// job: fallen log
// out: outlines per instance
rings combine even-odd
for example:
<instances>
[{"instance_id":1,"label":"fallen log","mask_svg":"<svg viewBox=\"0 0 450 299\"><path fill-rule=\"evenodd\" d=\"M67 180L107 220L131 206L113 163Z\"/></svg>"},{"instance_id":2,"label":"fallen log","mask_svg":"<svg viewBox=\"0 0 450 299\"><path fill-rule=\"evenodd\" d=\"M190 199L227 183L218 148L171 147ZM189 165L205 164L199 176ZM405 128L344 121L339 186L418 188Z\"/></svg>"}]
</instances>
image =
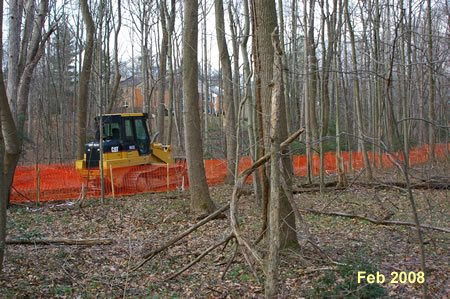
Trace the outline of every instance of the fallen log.
<instances>
[{"instance_id":1,"label":"fallen log","mask_svg":"<svg viewBox=\"0 0 450 299\"><path fill-rule=\"evenodd\" d=\"M320 192L320 188L316 187L312 187L314 188L303 188L293 189L292 192L293 194L304 193L309 193ZM347 189L349 187L329 187L328 189L327 187L327 192L334 191L338 191Z\"/></svg>"},{"instance_id":2,"label":"fallen log","mask_svg":"<svg viewBox=\"0 0 450 299\"><path fill-rule=\"evenodd\" d=\"M381 182L369 183L361 182L357 182L353 184L356 185L367 188L383 189L390 188L405 188L407 187L406 183L402 182ZM411 189L419 189L424 190L428 189L441 190L446 190L450 189L450 183L443 181L441 182L420 182L411 184ZM318 184L306 184L304 185L297 185L297 188L292 191L294 194L301 193L312 193L321 191ZM332 191L345 190L348 186L343 187L337 186L337 182L330 182L326 184L327 191Z\"/></svg>"},{"instance_id":3,"label":"fallen log","mask_svg":"<svg viewBox=\"0 0 450 299\"><path fill-rule=\"evenodd\" d=\"M5 244L14 245L48 245L52 244L67 245L85 245L89 246L96 245L109 245L113 243L113 239L75 239L57 238L52 239L7 239Z\"/></svg>"},{"instance_id":4,"label":"fallen log","mask_svg":"<svg viewBox=\"0 0 450 299\"><path fill-rule=\"evenodd\" d=\"M391 225L410 226L414 227L417 226L413 223L405 222L401 221L387 220L379 220L361 215L349 214L341 212L334 212L320 211L311 209L303 208L302 210L315 214L318 214L334 216L345 217L355 219L365 220L378 225ZM429 229L443 232L448 233L450 233L450 230L446 228L437 227L424 224L421 224L420 227L425 229Z\"/></svg>"},{"instance_id":5,"label":"fallen log","mask_svg":"<svg viewBox=\"0 0 450 299\"><path fill-rule=\"evenodd\" d=\"M423 189L421 190L429 189L442 190L446 190L450 189L450 183L448 182L443 181L441 182L425 182L411 183L410 187L412 188L410 189ZM394 187L403 188L407 188L407 184L404 182L378 182L373 183L358 183L358 185L371 188L385 188Z\"/></svg>"}]
</instances>

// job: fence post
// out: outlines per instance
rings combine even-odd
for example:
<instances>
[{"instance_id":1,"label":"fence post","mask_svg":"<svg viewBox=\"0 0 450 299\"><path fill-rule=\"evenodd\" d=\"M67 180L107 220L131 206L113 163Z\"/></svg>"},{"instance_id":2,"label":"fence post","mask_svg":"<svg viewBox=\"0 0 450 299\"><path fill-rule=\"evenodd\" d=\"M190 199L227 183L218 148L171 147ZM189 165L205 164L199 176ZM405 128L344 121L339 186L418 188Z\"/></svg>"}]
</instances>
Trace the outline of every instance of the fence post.
<instances>
[{"instance_id":1,"label":"fence post","mask_svg":"<svg viewBox=\"0 0 450 299\"><path fill-rule=\"evenodd\" d=\"M40 169L38 165L36 165L36 197L37 203L40 203Z\"/></svg>"},{"instance_id":2,"label":"fence post","mask_svg":"<svg viewBox=\"0 0 450 299\"><path fill-rule=\"evenodd\" d=\"M110 171L111 183L112 195L114 199L115 197L115 192L114 185L113 176L112 165L110 165Z\"/></svg>"},{"instance_id":3,"label":"fence post","mask_svg":"<svg viewBox=\"0 0 450 299\"><path fill-rule=\"evenodd\" d=\"M170 181L169 176L169 164L166 164L167 172L167 192L169 192L169 184L170 186L169 181Z\"/></svg>"}]
</instances>

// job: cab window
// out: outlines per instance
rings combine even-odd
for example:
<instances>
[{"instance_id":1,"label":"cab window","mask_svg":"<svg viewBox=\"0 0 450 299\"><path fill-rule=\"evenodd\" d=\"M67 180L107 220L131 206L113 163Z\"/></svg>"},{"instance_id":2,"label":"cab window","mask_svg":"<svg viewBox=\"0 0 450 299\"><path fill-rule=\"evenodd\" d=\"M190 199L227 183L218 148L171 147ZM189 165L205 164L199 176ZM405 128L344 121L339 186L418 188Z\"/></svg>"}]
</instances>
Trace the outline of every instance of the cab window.
<instances>
[{"instance_id":1,"label":"cab window","mask_svg":"<svg viewBox=\"0 0 450 299\"><path fill-rule=\"evenodd\" d=\"M124 137L126 141L133 141L135 140L133 132L132 121L130 119L126 119L125 122L125 135Z\"/></svg>"},{"instance_id":2,"label":"cab window","mask_svg":"<svg viewBox=\"0 0 450 299\"><path fill-rule=\"evenodd\" d=\"M146 130L145 123L143 119L137 119L135 122L136 132L136 136L138 140L149 140L148 135Z\"/></svg>"},{"instance_id":3,"label":"cab window","mask_svg":"<svg viewBox=\"0 0 450 299\"><path fill-rule=\"evenodd\" d=\"M113 123L103 123L103 138L106 139L112 139L119 140L120 138L120 123L116 122L111 122ZM99 132L97 129L96 136L96 140L100 139Z\"/></svg>"}]
</instances>

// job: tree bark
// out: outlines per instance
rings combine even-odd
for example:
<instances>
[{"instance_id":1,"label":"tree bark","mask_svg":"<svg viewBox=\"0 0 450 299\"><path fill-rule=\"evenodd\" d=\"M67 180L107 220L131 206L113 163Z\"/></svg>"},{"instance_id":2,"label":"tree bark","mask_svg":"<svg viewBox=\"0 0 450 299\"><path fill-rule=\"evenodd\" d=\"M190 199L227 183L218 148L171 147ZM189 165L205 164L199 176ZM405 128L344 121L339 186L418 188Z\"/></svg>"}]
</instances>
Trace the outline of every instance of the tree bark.
<instances>
[{"instance_id":1,"label":"tree bark","mask_svg":"<svg viewBox=\"0 0 450 299\"><path fill-rule=\"evenodd\" d=\"M269 231L268 235L269 251L266 262L266 267L265 298L274 298L278 295L279 281L279 261L280 239L280 198L281 194L280 181L280 144L281 140L279 132L280 128L282 85L283 85L282 74L282 57L283 53L280 45L277 27L272 34L272 41L275 52L274 63L274 71L272 88L271 111L271 176L270 185L271 195L269 200L268 223Z\"/></svg>"},{"instance_id":2,"label":"tree bark","mask_svg":"<svg viewBox=\"0 0 450 299\"><path fill-rule=\"evenodd\" d=\"M32 77L34 70L45 51L45 45L50 36L57 27L52 26L47 33L42 36L42 31L48 11L49 1L45 0L40 2L41 3L37 17L35 21L30 41L29 48L26 55L24 68L20 78L17 99L17 114L16 125L18 132L24 132L24 127L27 116L27 112L28 106L30 89Z\"/></svg>"},{"instance_id":3,"label":"tree bark","mask_svg":"<svg viewBox=\"0 0 450 299\"><path fill-rule=\"evenodd\" d=\"M120 83L121 77L119 65L118 43L120 28L121 30L121 19L122 21L121 12L121 0L117 0L117 8L118 6L117 13L118 23L116 28L114 28L115 32L114 43L114 80L112 84L111 92L110 97L108 102L107 113L111 113L116 103L118 96L119 83ZM112 12L112 6L111 9Z\"/></svg>"},{"instance_id":4,"label":"tree bark","mask_svg":"<svg viewBox=\"0 0 450 299\"><path fill-rule=\"evenodd\" d=\"M225 121L226 143L227 172L227 176L224 183L233 183L235 179L234 175L236 152L236 127L235 108L233 96L233 86L231 64L226 42L225 35L224 15L223 0L215 0L216 33L220 59L220 62L222 66L222 73L224 92L223 102L225 107Z\"/></svg>"},{"instance_id":5,"label":"tree bark","mask_svg":"<svg viewBox=\"0 0 450 299\"><path fill-rule=\"evenodd\" d=\"M432 25L431 0L427 0L427 10L428 48L428 63L429 81L428 104L428 120L432 123L434 123L435 119L434 103L435 85L433 65L433 48ZM435 151L434 147L435 143L434 126L428 123L428 142L430 147L429 156L429 160L433 161L435 158Z\"/></svg>"},{"instance_id":6,"label":"tree bark","mask_svg":"<svg viewBox=\"0 0 450 299\"><path fill-rule=\"evenodd\" d=\"M308 23L307 10L307 0L304 0L303 5L304 10L304 14L303 19L305 28L304 31L304 82L304 107L306 135L305 139L306 141L306 147L307 169L307 183L310 184L312 183L312 160L311 153L312 155L311 138L312 134L311 133L310 110L309 108L311 100L310 99L310 88L309 59L309 39L308 35L309 30L307 30Z\"/></svg>"},{"instance_id":7,"label":"tree bark","mask_svg":"<svg viewBox=\"0 0 450 299\"><path fill-rule=\"evenodd\" d=\"M171 144L172 136L173 117L174 111L173 106L174 108L174 83L175 79L173 63L174 56L173 53L173 44L172 37L174 29L175 17L175 0L171 0L171 12L169 16L168 14L167 7L163 7L166 11L166 16L167 14L169 19L168 21L169 25L168 32L168 51L169 77L168 99L169 103L168 108L168 131L167 135L166 144Z\"/></svg>"},{"instance_id":8,"label":"tree bark","mask_svg":"<svg viewBox=\"0 0 450 299\"><path fill-rule=\"evenodd\" d=\"M24 6L23 4L23 0L10 0L9 7L9 21L8 44L8 71L7 75L8 79L7 84L7 94L9 102L12 108L13 114L16 114L17 97L19 81L20 77L19 66L19 61L20 51L17 50L20 49L20 42L22 19Z\"/></svg>"},{"instance_id":9,"label":"tree bark","mask_svg":"<svg viewBox=\"0 0 450 299\"><path fill-rule=\"evenodd\" d=\"M162 33L160 60L159 69L160 67L159 76L158 100L157 117L157 129L159 133L158 137L161 142L165 139L164 136L165 113L166 109L165 102L166 78L167 72L168 41L169 36L168 31L167 18L165 9L166 5L166 0L161 0L159 4L160 8L160 18Z\"/></svg>"},{"instance_id":10,"label":"tree bark","mask_svg":"<svg viewBox=\"0 0 450 299\"><path fill-rule=\"evenodd\" d=\"M265 151L269 153L271 146L270 136L271 128L271 101L272 91L270 86L272 82L273 76L274 51L271 40L271 34L277 26L277 18L275 0L265 0L263 1L254 1L254 5L256 14L256 37L257 43L256 47L259 69L255 69L255 75L260 78L260 88L262 104L263 120L263 136ZM295 216L292 212L292 208L286 196L282 192L280 195L280 215L279 215L281 231L280 242L280 248L297 247L298 243L295 231ZM283 139L287 138L287 129L284 92L283 83L281 86L280 101L281 110L280 115L279 137ZM283 150L281 160L289 175L293 172L292 163L288 154L289 150ZM271 192L268 185L264 188L267 193ZM267 212L263 208L263 212L267 218ZM293 183L289 178L287 184ZM268 184L269 181L263 183Z\"/></svg>"},{"instance_id":11,"label":"tree bark","mask_svg":"<svg viewBox=\"0 0 450 299\"><path fill-rule=\"evenodd\" d=\"M7 197L8 193L6 189L5 178L3 167L3 159L0 158L0 274L3 269L3 262L6 249L7 217L7 205L8 199ZM0 121L0 157L4 157L5 149L2 131L2 125ZM3 14L3 9L1 9L1 13ZM0 83L3 84L3 79ZM3 0L2 3L3 6Z\"/></svg>"},{"instance_id":12,"label":"tree bark","mask_svg":"<svg viewBox=\"0 0 450 299\"><path fill-rule=\"evenodd\" d=\"M94 48L94 41L95 27L88 5L87 0L80 0L80 4L84 21L86 25L86 40L82 71L81 70L79 85L79 90L78 94L79 96L77 108L77 124L76 137L77 141L76 150L76 156L78 160L83 159L84 153L84 146L86 142L87 112L89 92L89 85L92 63L92 59Z\"/></svg>"},{"instance_id":13,"label":"tree bark","mask_svg":"<svg viewBox=\"0 0 450 299\"><path fill-rule=\"evenodd\" d=\"M7 209L15 170L20 154L20 142L12 115L3 78L3 0L0 0L0 273L3 268L3 262L6 248L7 220Z\"/></svg>"},{"instance_id":14,"label":"tree bark","mask_svg":"<svg viewBox=\"0 0 450 299\"><path fill-rule=\"evenodd\" d=\"M201 138L199 110L198 101L199 97L198 90L198 59L197 55L198 43L198 2L186 0L185 4L183 56L183 95L185 112L184 113L186 155L188 167L188 173L190 185L191 207L195 212L205 213L209 214L215 210L215 205L210 197L203 162L203 146Z\"/></svg>"}]
</instances>

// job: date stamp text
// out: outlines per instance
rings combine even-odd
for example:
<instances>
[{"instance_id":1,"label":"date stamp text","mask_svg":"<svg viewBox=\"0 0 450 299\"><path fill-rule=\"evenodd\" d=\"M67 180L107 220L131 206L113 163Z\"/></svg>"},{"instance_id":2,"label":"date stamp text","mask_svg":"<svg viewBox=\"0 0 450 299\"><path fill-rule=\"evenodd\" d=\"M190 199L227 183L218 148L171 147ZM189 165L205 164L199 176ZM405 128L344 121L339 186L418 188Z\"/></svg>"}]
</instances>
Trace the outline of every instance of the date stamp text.
<instances>
[{"instance_id":1,"label":"date stamp text","mask_svg":"<svg viewBox=\"0 0 450 299\"><path fill-rule=\"evenodd\" d=\"M397 272L395 271L390 273L390 279L387 283L394 284L407 284L405 283L412 284L417 283L421 284L425 282L424 272L420 271L421 272L403 272L405 271ZM357 277L358 283L363 283L367 282L367 283L371 284L375 283L382 284L386 282L386 278L384 274L377 272L375 274L371 274L364 271L358 271Z\"/></svg>"}]
</instances>

